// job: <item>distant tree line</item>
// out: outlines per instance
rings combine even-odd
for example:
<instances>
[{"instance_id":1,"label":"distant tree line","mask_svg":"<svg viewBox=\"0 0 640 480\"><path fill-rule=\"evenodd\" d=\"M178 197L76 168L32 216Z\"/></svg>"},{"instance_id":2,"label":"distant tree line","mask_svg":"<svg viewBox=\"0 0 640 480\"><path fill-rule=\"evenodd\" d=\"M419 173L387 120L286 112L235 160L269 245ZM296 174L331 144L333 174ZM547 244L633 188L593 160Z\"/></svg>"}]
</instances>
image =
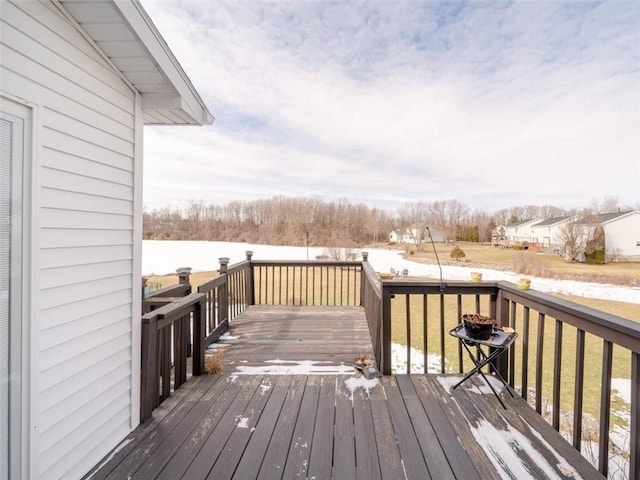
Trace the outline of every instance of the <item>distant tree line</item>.
<instances>
[{"instance_id":1,"label":"distant tree line","mask_svg":"<svg viewBox=\"0 0 640 480\"><path fill-rule=\"evenodd\" d=\"M392 213L360 204L352 204L345 200L327 202L316 198L293 198L278 196L273 198L242 202L236 201L221 205L209 205L202 201L191 201L184 210L168 207L148 211L143 214L143 236L147 239L239 241L243 242L288 245L335 246L357 246L386 241L390 230L394 228L395 220Z\"/></svg>"},{"instance_id":2,"label":"distant tree line","mask_svg":"<svg viewBox=\"0 0 640 480\"><path fill-rule=\"evenodd\" d=\"M601 201L593 201L591 206L581 209L564 209L548 205L541 206L531 205L504 208L492 213L480 209L473 210L458 200L408 202L395 212L369 207L363 204L351 204L348 200L327 201L314 197L276 197L250 201L235 201L220 205L208 204L203 201L190 201L186 208L166 207L143 212L143 234L145 239L236 241L265 244L355 247L386 242L391 231L413 226L417 231L416 238L427 239L427 226L449 241L490 242L493 229L498 226L533 218L549 218L567 215L614 212L621 209L616 199L608 197Z\"/></svg>"}]
</instances>

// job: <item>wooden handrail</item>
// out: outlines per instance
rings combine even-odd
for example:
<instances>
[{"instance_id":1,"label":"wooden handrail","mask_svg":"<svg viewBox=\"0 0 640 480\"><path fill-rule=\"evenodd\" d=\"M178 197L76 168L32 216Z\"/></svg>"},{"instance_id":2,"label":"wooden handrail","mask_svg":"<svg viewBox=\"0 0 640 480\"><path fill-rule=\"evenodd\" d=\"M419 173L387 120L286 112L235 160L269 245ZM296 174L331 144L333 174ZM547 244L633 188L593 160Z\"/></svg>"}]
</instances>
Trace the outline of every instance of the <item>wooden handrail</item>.
<instances>
[{"instance_id":1,"label":"wooden handrail","mask_svg":"<svg viewBox=\"0 0 640 480\"><path fill-rule=\"evenodd\" d=\"M193 293L147 313L142 316L141 400L141 421L143 422L150 418L154 409L169 396L170 390L171 351L173 351L174 373L174 390L180 387L186 380L186 360L189 353L189 345L193 344L192 361L192 375L200 375L204 368L204 339L203 334L205 318L204 313L205 294ZM191 329L189 322L192 318ZM162 384L162 392L159 391Z\"/></svg>"},{"instance_id":2,"label":"wooden handrail","mask_svg":"<svg viewBox=\"0 0 640 480\"><path fill-rule=\"evenodd\" d=\"M573 326L629 349L634 352L640 353L640 324L631 320L601 311L590 307L577 304L545 293L532 290L524 291L517 289L516 285L509 282L502 281L497 283L504 298L552 317L562 317L562 321Z\"/></svg>"},{"instance_id":3,"label":"wooden handrail","mask_svg":"<svg viewBox=\"0 0 640 480\"><path fill-rule=\"evenodd\" d=\"M341 266L346 267L352 267L355 265L360 265L363 263L357 261L313 260L281 260L283 261L275 260L252 260L251 263L254 267L257 266L281 267L290 266L316 266L339 267Z\"/></svg>"},{"instance_id":4,"label":"wooden handrail","mask_svg":"<svg viewBox=\"0 0 640 480\"><path fill-rule=\"evenodd\" d=\"M191 292L191 286L188 284L176 284L155 291L145 295L145 300L147 300L159 297L181 297Z\"/></svg>"},{"instance_id":5,"label":"wooden handrail","mask_svg":"<svg viewBox=\"0 0 640 480\"><path fill-rule=\"evenodd\" d=\"M375 357L376 357L379 369L382 371L391 367L385 363L383 340L383 318L382 305L383 293L382 284L378 275L370 264L364 258L362 272L362 305L364 309L368 325Z\"/></svg>"}]
</instances>

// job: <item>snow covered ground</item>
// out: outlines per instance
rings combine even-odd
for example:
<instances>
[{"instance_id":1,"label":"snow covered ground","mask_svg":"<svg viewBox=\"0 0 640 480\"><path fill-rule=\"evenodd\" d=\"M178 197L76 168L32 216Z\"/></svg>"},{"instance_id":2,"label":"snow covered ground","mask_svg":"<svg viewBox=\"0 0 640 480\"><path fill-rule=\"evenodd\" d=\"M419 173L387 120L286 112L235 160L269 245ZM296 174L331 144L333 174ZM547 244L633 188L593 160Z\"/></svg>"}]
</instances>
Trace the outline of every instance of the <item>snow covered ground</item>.
<instances>
[{"instance_id":1,"label":"snow covered ground","mask_svg":"<svg viewBox=\"0 0 640 480\"><path fill-rule=\"evenodd\" d=\"M231 265L245 259L245 251L250 250L254 252L253 258L263 260L299 260L312 259L324 253L324 248L313 247L275 246L230 242L175 241L153 241L147 240L143 242L142 255L142 275L174 273L178 267L190 267L195 271L217 270L219 257L229 257ZM532 277L532 289L549 293L559 293L598 299L612 300L640 304L640 288L567 280L560 280ZM400 271L407 269L410 276L423 276L435 279L439 278L439 270L437 265L423 264L402 258L402 250L375 249L366 249L369 253L369 261L377 272L388 272L392 269ZM473 267L443 265L443 280L469 280L471 270L483 273L483 279L492 281L501 280L516 282L522 275L510 272Z\"/></svg>"}]
</instances>

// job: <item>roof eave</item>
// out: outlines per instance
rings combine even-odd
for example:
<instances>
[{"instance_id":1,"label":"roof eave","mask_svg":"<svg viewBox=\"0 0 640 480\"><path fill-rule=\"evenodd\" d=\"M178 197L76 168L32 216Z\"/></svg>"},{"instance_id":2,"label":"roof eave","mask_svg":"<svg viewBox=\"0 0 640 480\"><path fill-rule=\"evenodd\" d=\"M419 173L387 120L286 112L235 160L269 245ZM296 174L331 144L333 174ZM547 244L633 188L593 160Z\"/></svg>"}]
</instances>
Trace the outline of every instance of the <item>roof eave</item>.
<instances>
[{"instance_id":1,"label":"roof eave","mask_svg":"<svg viewBox=\"0 0 640 480\"><path fill-rule=\"evenodd\" d=\"M94 47L130 87L141 95L144 120L144 124L181 125L205 125L213 123L214 119L201 97L138 0L51 0L54 4ZM142 57L152 66L152 70L138 69L130 72L130 55L125 55L126 64L119 64L123 59L121 45L129 42L135 42ZM128 33L124 35L117 33L109 39L104 39L104 31L95 28L101 24L123 25ZM109 5L115 15L109 15L109 10L100 7L105 4ZM112 28L110 32L119 32L118 28ZM154 75L162 80L153 79Z\"/></svg>"},{"instance_id":2,"label":"roof eave","mask_svg":"<svg viewBox=\"0 0 640 480\"><path fill-rule=\"evenodd\" d=\"M113 3L133 30L143 47L157 67L175 89L176 95L166 97L162 103L158 97L151 102L147 101L143 93L143 110L153 115L154 110L165 111L169 105L179 104L178 109L184 114L180 116L186 119L188 124L197 125L213 124L214 118L208 110L205 104L160 33L138 0L131 0L126 2L118 1ZM176 107L169 107L170 111Z\"/></svg>"}]
</instances>

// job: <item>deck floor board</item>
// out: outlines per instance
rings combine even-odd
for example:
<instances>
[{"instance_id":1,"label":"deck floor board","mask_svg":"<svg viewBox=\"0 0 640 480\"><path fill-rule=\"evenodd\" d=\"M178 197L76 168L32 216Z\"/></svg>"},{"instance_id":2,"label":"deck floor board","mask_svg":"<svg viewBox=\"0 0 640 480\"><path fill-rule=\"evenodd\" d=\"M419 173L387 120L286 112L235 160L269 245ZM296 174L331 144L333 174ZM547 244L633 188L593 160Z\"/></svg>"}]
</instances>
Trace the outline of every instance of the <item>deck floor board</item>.
<instances>
[{"instance_id":1,"label":"deck floor board","mask_svg":"<svg viewBox=\"0 0 640 480\"><path fill-rule=\"evenodd\" d=\"M332 474L333 458L333 444L335 435L334 431L336 403L336 378L331 376L321 376L320 391L317 408L315 414L315 424L312 442L310 444L310 448L311 452L307 477L312 478L331 478Z\"/></svg>"},{"instance_id":2,"label":"deck floor board","mask_svg":"<svg viewBox=\"0 0 640 480\"><path fill-rule=\"evenodd\" d=\"M396 375L368 381L352 368L354 354L373 354L367 332L360 336L365 313L358 307L251 307L232 323L230 335L224 337L225 365L222 373L192 378L152 413L154 417L136 429L86 477L97 479L209 479L226 480L310 478L323 479L445 479L566 478L561 470L573 469L585 480L603 477L522 399L501 394L508 408L504 409L477 376L453 391L450 387L461 375ZM297 328L296 319L319 321L319 325ZM299 346L293 342L303 330L308 337ZM275 366L299 366L295 373ZM271 342L259 342L261 336ZM241 367L254 367L248 372ZM355 344L338 340L354 340ZM325 346L320 339L329 339Z\"/></svg>"},{"instance_id":3,"label":"deck floor board","mask_svg":"<svg viewBox=\"0 0 640 480\"><path fill-rule=\"evenodd\" d=\"M364 311L356 307L330 307L326 306L312 307L288 306L254 306L248 309L231 323L228 334L222 337L219 347L224 349L224 372L276 373L280 370L298 368L296 373L311 373L319 368L334 371L339 367L350 368L356 356L364 354L374 356ZM310 371L304 372L306 366Z\"/></svg>"},{"instance_id":4,"label":"deck floor board","mask_svg":"<svg viewBox=\"0 0 640 480\"><path fill-rule=\"evenodd\" d=\"M335 399L335 419L333 445L334 453L334 460L333 465L335 478L356 478L356 459L354 421L354 414L352 397L344 381L340 381L340 378L336 378L335 383L336 388Z\"/></svg>"},{"instance_id":5,"label":"deck floor board","mask_svg":"<svg viewBox=\"0 0 640 480\"><path fill-rule=\"evenodd\" d=\"M282 478L283 473L287 457L292 441L293 433L300 408L307 380L307 376L293 376L289 390L272 436L258 475L259 479L269 480Z\"/></svg>"},{"instance_id":6,"label":"deck floor board","mask_svg":"<svg viewBox=\"0 0 640 480\"><path fill-rule=\"evenodd\" d=\"M274 435L275 428L279 417L285 404L293 378L290 376L279 376L260 419L254 430L241 458L233 477L240 479L245 478L249 479L257 477L262 465L262 461L255 461L255 459L264 459L271 439Z\"/></svg>"},{"instance_id":7,"label":"deck floor board","mask_svg":"<svg viewBox=\"0 0 640 480\"><path fill-rule=\"evenodd\" d=\"M194 480L207 478L211 470L216 464L219 456L234 430L237 426L238 420L253 397L262 380L263 376L250 376L244 383L240 385L240 391L230 404L196 455L183 477Z\"/></svg>"},{"instance_id":8,"label":"deck floor board","mask_svg":"<svg viewBox=\"0 0 640 480\"><path fill-rule=\"evenodd\" d=\"M321 376L317 375L308 378L305 388L290 446L284 470L283 479L307 478L308 469L316 416L320 391Z\"/></svg>"}]
</instances>

